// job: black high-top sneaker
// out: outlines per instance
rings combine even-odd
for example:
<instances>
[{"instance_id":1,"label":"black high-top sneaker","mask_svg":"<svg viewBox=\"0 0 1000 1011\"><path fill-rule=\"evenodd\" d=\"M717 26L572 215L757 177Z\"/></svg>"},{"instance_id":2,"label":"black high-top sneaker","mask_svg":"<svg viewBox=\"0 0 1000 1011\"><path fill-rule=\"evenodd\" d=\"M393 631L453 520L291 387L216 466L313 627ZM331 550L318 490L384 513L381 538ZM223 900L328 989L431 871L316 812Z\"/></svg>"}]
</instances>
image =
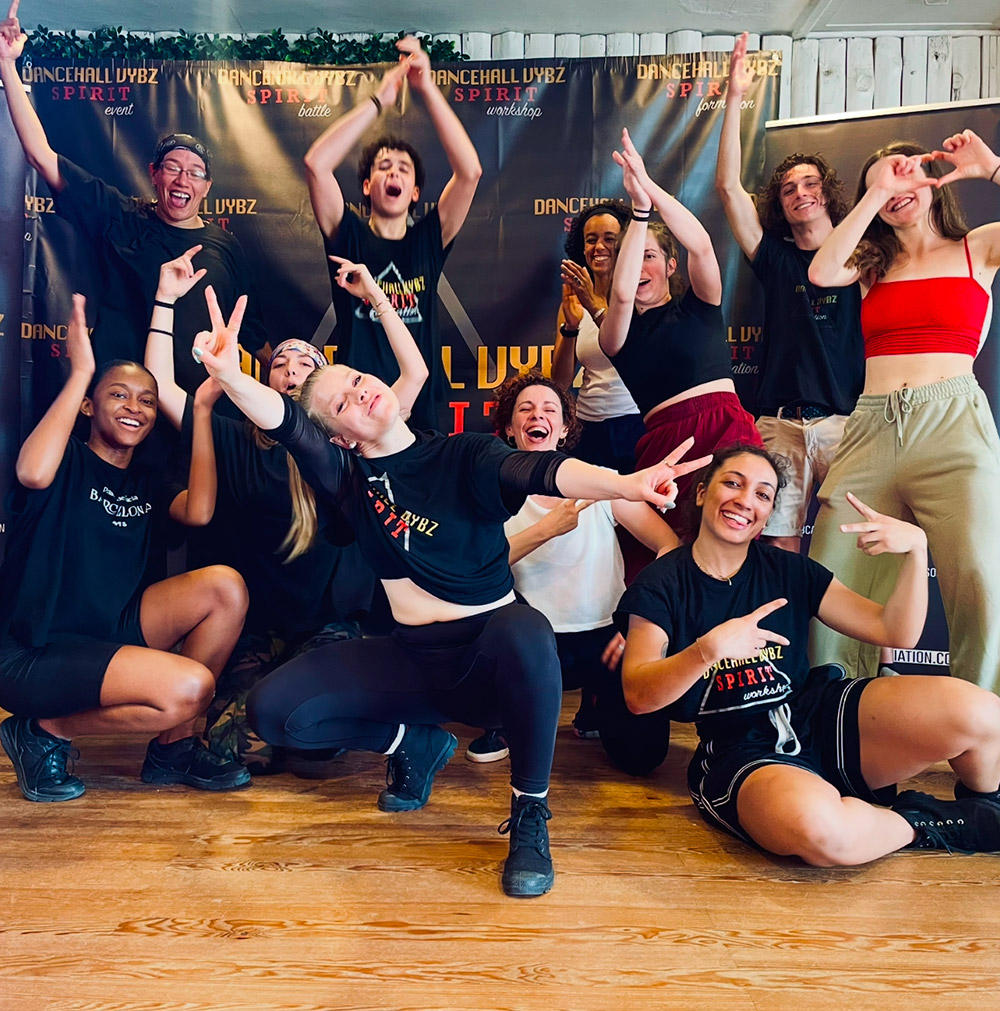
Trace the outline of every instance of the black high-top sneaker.
<instances>
[{"instance_id":1,"label":"black high-top sneaker","mask_svg":"<svg viewBox=\"0 0 1000 1011\"><path fill-rule=\"evenodd\" d=\"M541 798L524 795L519 797L515 795L511 800L511 816L498 827L501 834L510 834L509 854L504 866L502 877L502 890L510 897L531 897L543 895L551 889L554 881L554 871L550 853L547 823L552 816L547 804Z\"/></svg>"},{"instance_id":2,"label":"black high-top sneaker","mask_svg":"<svg viewBox=\"0 0 1000 1011\"><path fill-rule=\"evenodd\" d=\"M946 801L918 791L908 790L899 794L891 807L916 830L917 836L908 848L925 849L944 849L950 852L972 853L1000 851L1000 805L984 799L974 798Z\"/></svg>"}]
</instances>

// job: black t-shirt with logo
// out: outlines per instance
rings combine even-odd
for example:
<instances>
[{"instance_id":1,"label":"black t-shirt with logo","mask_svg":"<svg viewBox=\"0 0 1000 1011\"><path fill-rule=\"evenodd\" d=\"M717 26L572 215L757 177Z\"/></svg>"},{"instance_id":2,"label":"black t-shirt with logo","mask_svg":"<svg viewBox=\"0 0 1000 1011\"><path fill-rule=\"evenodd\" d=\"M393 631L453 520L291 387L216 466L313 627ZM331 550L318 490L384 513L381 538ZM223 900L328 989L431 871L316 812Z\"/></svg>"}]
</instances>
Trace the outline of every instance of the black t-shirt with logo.
<instances>
[{"instance_id":1,"label":"black t-shirt with logo","mask_svg":"<svg viewBox=\"0 0 1000 1011\"><path fill-rule=\"evenodd\" d=\"M823 288L810 283L807 273L816 251L799 249L794 242L765 234L750 266L764 288L763 360L757 398L759 414L775 415L779 407L806 404L822 406L832 413L850 415L863 388L865 367L863 339L860 324L861 295L858 282L844 287Z\"/></svg>"},{"instance_id":2,"label":"black t-shirt with logo","mask_svg":"<svg viewBox=\"0 0 1000 1011\"><path fill-rule=\"evenodd\" d=\"M218 480L217 501L213 518L209 526L189 532L189 561L192 567L210 564L229 564L243 575L250 595L247 627L254 630L272 630L287 640L316 630L328 622L370 609L375 577L362 558L346 520L321 511L318 538L309 551L288 563L286 550L281 547L292 521L291 498L288 481L288 452L280 445L261 448L247 423L212 414L212 426ZM193 398L188 397L183 418L183 441L189 445L193 428Z\"/></svg>"},{"instance_id":3,"label":"black t-shirt with logo","mask_svg":"<svg viewBox=\"0 0 1000 1011\"><path fill-rule=\"evenodd\" d=\"M399 239L386 239L373 232L366 221L347 208L333 241L325 238L326 252L367 266L410 331L431 373L415 403L409 421L413 429L440 428L439 413L446 401L446 381L441 360L441 342L437 317L437 292L439 279L452 244L443 248L439 215L436 207L406 230L405 236ZM391 386L400 375L399 367L372 304L351 295L334 280L339 264L328 260L336 319L332 342L337 345L336 362L378 377Z\"/></svg>"},{"instance_id":4,"label":"black t-shirt with logo","mask_svg":"<svg viewBox=\"0 0 1000 1011\"><path fill-rule=\"evenodd\" d=\"M816 615L834 574L807 557L752 541L745 564L729 583L704 574L693 561L690 546L682 546L648 565L624 594L614 617L622 633L627 631L629 615L635 614L662 628L668 637L667 657L683 651L702 635L729 619L742 617L774 599L784 597L789 602L760 621L760 626L787 637L790 645L768 644L761 656L723 659L669 708L671 719L695 723L702 741L720 738L729 743L753 734L758 726L767 734L773 734L768 712L787 702L802 687L810 670L807 653L809 621Z\"/></svg>"},{"instance_id":5,"label":"black t-shirt with logo","mask_svg":"<svg viewBox=\"0 0 1000 1011\"><path fill-rule=\"evenodd\" d=\"M439 599L465 605L487 604L499 600L514 588L503 522L521 507L527 494L554 494L554 472L567 457L559 452L518 452L497 437L481 433L460 433L450 437L433 431L415 432L416 441L398 453L369 459L336 447L295 402L285 396L286 413L282 425L266 434L283 444L299 465L303 478L316 490L318 506L340 508L350 523L366 560L380 580L407 578ZM515 468L519 472L516 487L508 478Z\"/></svg>"},{"instance_id":6,"label":"black t-shirt with logo","mask_svg":"<svg viewBox=\"0 0 1000 1011\"><path fill-rule=\"evenodd\" d=\"M113 632L127 604L142 588L151 542L166 532L170 504L182 488L139 462L123 470L106 462L72 436L52 483L46 489L30 490L16 483L8 499L13 517L0 577L0 641L13 639L23 646L39 647L56 641L81 638L113 641Z\"/></svg>"},{"instance_id":7,"label":"black t-shirt with logo","mask_svg":"<svg viewBox=\"0 0 1000 1011\"><path fill-rule=\"evenodd\" d=\"M732 376L729 350L726 342L721 307L703 301L689 288L681 298L674 298L664 305L646 310L641 314L634 310L624 346L611 360L643 415L662 402L697 385Z\"/></svg>"},{"instance_id":8,"label":"black t-shirt with logo","mask_svg":"<svg viewBox=\"0 0 1000 1011\"><path fill-rule=\"evenodd\" d=\"M206 377L205 368L194 361L190 351L195 334L210 327L204 289L212 284L226 319L242 293L250 296L240 333L240 344L252 355L268 341L259 302L244 253L236 237L212 223L193 229L169 225L157 216L152 204L126 195L60 155L59 170L67 184L54 198L54 209L88 238L100 269L100 292L92 338L97 364L117 358L143 362L149 322L162 264L175 258L198 243L204 247L193 259L195 269L207 268L208 274L174 307L174 359L177 384L192 394ZM236 412L225 397L218 406Z\"/></svg>"}]
</instances>

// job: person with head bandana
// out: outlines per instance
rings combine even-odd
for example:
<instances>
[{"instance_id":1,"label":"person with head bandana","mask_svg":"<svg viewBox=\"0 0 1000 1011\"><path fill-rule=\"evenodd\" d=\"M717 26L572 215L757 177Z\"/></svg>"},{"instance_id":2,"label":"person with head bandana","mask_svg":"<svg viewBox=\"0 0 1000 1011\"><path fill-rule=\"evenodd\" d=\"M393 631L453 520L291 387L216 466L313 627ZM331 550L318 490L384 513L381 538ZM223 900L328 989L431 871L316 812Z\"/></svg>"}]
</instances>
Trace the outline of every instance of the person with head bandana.
<instances>
[{"instance_id":1,"label":"person with head bandana","mask_svg":"<svg viewBox=\"0 0 1000 1011\"><path fill-rule=\"evenodd\" d=\"M144 333L149 320L160 265L179 256L197 241L203 247L198 264L207 270L200 287L212 286L224 311L231 312L239 293L250 294L241 338L244 349L253 354L261 349L267 339L250 271L240 243L231 233L202 219L200 212L212 185L212 158L205 141L186 133L168 133L159 140L148 168L155 199L136 200L55 152L19 78L15 64L27 40L16 18L18 0L14 0L6 20L0 21L0 71L11 119L29 164L39 173L52 193L56 213L71 223L87 242L86 258L94 262L98 283L87 304L94 309L92 340L97 361L141 358ZM203 377L195 367L188 352L193 334L206 327L208 320L203 297L190 299L179 311L175 328L185 354L178 356L178 385L192 395ZM217 408L231 410L223 399Z\"/></svg>"}]
</instances>

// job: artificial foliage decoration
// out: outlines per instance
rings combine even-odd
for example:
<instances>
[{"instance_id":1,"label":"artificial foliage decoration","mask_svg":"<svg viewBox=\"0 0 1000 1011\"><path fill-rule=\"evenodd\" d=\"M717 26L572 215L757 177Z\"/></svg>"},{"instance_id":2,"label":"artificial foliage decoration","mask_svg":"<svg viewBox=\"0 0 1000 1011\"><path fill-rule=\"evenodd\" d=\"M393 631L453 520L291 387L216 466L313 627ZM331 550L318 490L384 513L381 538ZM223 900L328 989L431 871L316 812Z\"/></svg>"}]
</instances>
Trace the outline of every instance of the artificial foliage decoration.
<instances>
[{"instance_id":1,"label":"artificial foliage decoration","mask_svg":"<svg viewBox=\"0 0 1000 1011\"><path fill-rule=\"evenodd\" d=\"M267 33L254 36L228 36L180 31L176 35L153 37L124 31L121 27L104 27L85 36L77 35L76 31L56 32L39 25L35 31L29 31L23 55L24 60L79 60L96 59L202 61L224 60L257 61L282 61L319 65L379 64L398 60L395 41L407 34L417 34L434 62L452 62L468 60L467 56L456 49L454 42L434 39L418 33L401 31L396 34L373 34L363 38L340 39L334 33L318 28L290 40L278 27Z\"/></svg>"}]
</instances>

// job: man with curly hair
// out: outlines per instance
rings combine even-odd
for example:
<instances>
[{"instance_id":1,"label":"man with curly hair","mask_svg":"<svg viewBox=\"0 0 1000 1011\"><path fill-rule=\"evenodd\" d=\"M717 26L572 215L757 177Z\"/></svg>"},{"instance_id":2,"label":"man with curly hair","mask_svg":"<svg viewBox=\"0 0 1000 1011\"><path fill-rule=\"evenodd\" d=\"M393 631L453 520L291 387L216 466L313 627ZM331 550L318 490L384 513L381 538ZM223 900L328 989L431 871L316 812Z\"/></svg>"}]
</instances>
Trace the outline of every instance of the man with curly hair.
<instances>
[{"instance_id":1,"label":"man with curly hair","mask_svg":"<svg viewBox=\"0 0 1000 1011\"><path fill-rule=\"evenodd\" d=\"M843 435L844 426L864 383L864 355L860 324L860 291L857 284L824 289L809 283L807 272L815 252L849 209L839 178L821 155L793 154L779 165L755 202L741 184L740 109L754 75L746 61L747 33L735 42L716 171L716 187L735 238L764 289L763 359L758 390L758 430L769 450L790 460L789 483L763 534L780 547L797 552L814 486L822 482Z\"/></svg>"},{"instance_id":2,"label":"man with curly hair","mask_svg":"<svg viewBox=\"0 0 1000 1011\"><path fill-rule=\"evenodd\" d=\"M482 170L473 144L433 78L429 58L416 37L399 39L400 63L384 75L376 91L338 119L312 144L305 157L306 176L315 217L322 233L327 254L366 264L411 332L430 370L429 380L413 406L410 423L416 429L439 428L438 411L444 401L446 388L436 316L437 286L451 244L466 219ZM390 135L380 135L363 150L359 164L358 181L370 213L366 220L348 208L334 172L380 116L384 107L394 105L405 80L422 99L453 172L433 209L411 224L411 213L423 189L424 176L420 156L408 142ZM340 264L329 260L336 323L332 341L337 347L337 361L392 384L400 371L383 337L374 306L350 297L334 279Z\"/></svg>"}]
</instances>

